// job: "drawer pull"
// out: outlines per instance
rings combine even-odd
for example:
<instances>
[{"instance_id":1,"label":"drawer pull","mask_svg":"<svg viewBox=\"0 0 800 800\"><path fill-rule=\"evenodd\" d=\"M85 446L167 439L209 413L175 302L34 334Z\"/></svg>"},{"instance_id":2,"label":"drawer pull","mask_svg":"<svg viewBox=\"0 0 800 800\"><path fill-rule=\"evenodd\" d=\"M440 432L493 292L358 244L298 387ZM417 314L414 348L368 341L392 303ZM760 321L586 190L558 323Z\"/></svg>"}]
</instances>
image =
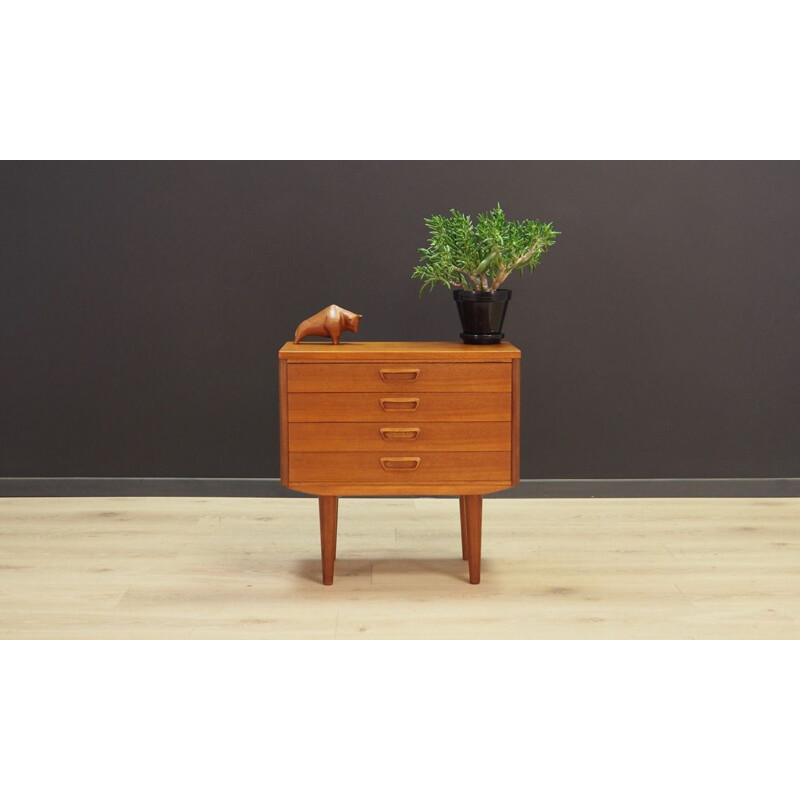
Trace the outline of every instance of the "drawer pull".
<instances>
[{"instance_id":1,"label":"drawer pull","mask_svg":"<svg viewBox=\"0 0 800 800\"><path fill-rule=\"evenodd\" d=\"M383 427L379 429L381 437L385 440L416 440L420 434L420 428L391 428Z\"/></svg>"},{"instance_id":2,"label":"drawer pull","mask_svg":"<svg viewBox=\"0 0 800 800\"><path fill-rule=\"evenodd\" d=\"M420 370L418 369L379 369L381 379L386 382L395 381L404 381L411 382L416 381L419 376Z\"/></svg>"},{"instance_id":3,"label":"drawer pull","mask_svg":"<svg viewBox=\"0 0 800 800\"><path fill-rule=\"evenodd\" d=\"M411 410L416 410L419 404L419 398L380 398L379 401L382 409L386 411Z\"/></svg>"},{"instance_id":4,"label":"drawer pull","mask_svg":"<svg viewBox=\"0 0 800 800\"><path fill-rule=\"evenodd\" d=\"M420 463L420 457L382 457L379 459L384 470L413 470L417 469Z\"/></svg>"}]
</instances>

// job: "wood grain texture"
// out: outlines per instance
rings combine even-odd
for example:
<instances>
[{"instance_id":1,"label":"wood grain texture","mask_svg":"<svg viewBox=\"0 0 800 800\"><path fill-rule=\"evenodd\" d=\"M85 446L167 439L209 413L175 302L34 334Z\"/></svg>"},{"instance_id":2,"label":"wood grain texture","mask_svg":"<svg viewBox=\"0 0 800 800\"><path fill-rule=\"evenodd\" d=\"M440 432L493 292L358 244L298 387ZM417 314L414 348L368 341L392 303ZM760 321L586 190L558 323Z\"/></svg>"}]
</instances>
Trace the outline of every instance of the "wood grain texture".
<instances>
[{"instance_id":1,"label":"wood grain texture","mask_svg":"<svg viewBox=\"0 0 800 800\"><path fill-rule=\"evenodd\" d=\"M468 544L467 527L465 503L465 496L460 494L459 499L460 525L462 548L462 560L468 560Z\"/></svg>"},{"instance_id":2,"label":"wood grain texture","mask_svg":"<svg viewBox=\"0 0 800 800\"><path fill-rule=\"evenodd\" d=\"M428 483L403 481L387 482L359 482L343 477L338 480L322 482L318 481L292 481L291 488L296 491L316 495L333 493L341 497L426 496L456 496L467 493L486 495L502 491L511 487L510 481L498 481L482 480L464 481L442 480ZM506 453L506 466L508 461Z\"/></svg>"},{"instance_id":3,"label":"wood grain texture","mask_svg":"<svg viewBox=\"0 0 800 800\"><path fill-rule=\"evenodd\" d=\"M0 639L715 639L798 640L800 626L800 498L604 499L517 500L500 497L484 499L481 585L471 587L459 547L459 524L455 498L340 499L335 584L325 588L321 583L317 498L0 498Z\"/></svg>"},{"instance_id":4,"label":"wood grain texture","mask_svg":"<svg viewBox=\"0 0 800 800\"><path fill-rule=\"evenodd\" d=\"M333 579L337 545L338 503L338 496L319 496L319 511L322 570L322 577L323 585L332 585Z\"/></svg>"},{"instance_id":5,"label":"wood grain texture","mask_svg":"<svg viewBox=\"0 0 800 800\"><path fill-rule=\"evenodd\" d=\"M511 483L508 452L453 452L447 451L414 453L410 450L394 451L388 446L383 452L350 452L343 454L328 452L292 452L289 477L291 484L307 482L323 482L380 483L385 485L384 493L391 494L389 488L399 484L420 484L440 482L459 482L482 481ZM415 459L416 468L411 469L409 459ZM399 467L402 464L410 465L405 468Z\"/></svg>"},{"instance_id":6,"label":"wood grain texture","mask_svg":"<svg viewBox=\"0 0 800 800\"><path fill-rule=\"evenodd\" d=\"M380 422L390 424L414 424L425 421L456 422L511 421L511 393L421 393L412 395L386 391L381 393L337 393L315 392L293 393L288 395L288 422Z\"/></svg>"},{"instance_id":7,"label":"wood grain texture","mask_svg":"<svg viewBox=\"0 0 800 800\"><path fill-rule=\"evenodd\" d=\"M481 560L482 516L482 505L483 499L481 495L465 495L464 500L464 513L467 531L467 553L469 569L469 582L474 585L480 583Z\"/></svg>"},{"instance_id":8,"label":"wood grain texture","mask_svg":"<svg viewBox=\"0 0 800 800\"><path fill-rule=\"evenodd\" d=\"M288 419L287 370L287 363L283 360L279 360L279 413L280 435L280 458L281 480L285 484L289 479L289 442Z\"/></svg>"},{"instance_id":9,"label":"wood grain texture","mask_svg":"<svg viewBox=\"0 0 800 800\"><path fill-rule=\"evenodd\" d=\"M511 410L511 435L510 439L511 449L511 479L514 486L520 482L520 427L521 423L520 412L521 382L521 360L515 360L512 365L512 387Z\"/></svg>"},{"instance_id":10,"label":"wood grain texture","mask_svg":"<svg viewBox=\"0 0 800 800\"><path fill-rule=\"evenodd\" d=\"M486 422L474 423L452 422L421 422L417 425L376 422L372 423L289 423L289 430L292 452L336 452L343 453L351 451L376 452L413 450L423 452L434 450L455 452L460 451L511 451L511 422Z\"/></svg>"},{"instance_id":11,"label":"wood grain texture","mask_svg":"<svg viewBox=\"0 0 800 800\"><path fill-rule=\"evenodd\" d=\"M354 342L346 341L338 345L303 342L296 345L289 341L279 350L279 358L298 363L348 360L346 361L368 361L379 362L388 357L393 361L413 361L418 360L433 361L488 362L518 359L521 355L519 349L507 342L489 346L478 346L452 342Z\"/></svg>"},{"instance_id":12,"label":"wood grain texture","mask_svg":"<svg viewBox=\"0 0 800 800\"><path fill-rule=\"evenodd\" d=\"M363 315L357 314L334 304L331 304L300 323L295 332L294 343L296 344L308 336L319 336L332 339L332 345L338 345L343 332L348 331L357 332Z\"/></svg>"},{"instance_id":13,"label":"wood grain texture","mask_svg":"<svg viewBox=\"0 0 800 800\"><path fill-rule=\"evenodd\" d=\"M441 363L414 362L406 367L388 362L373 363L338 363L288 364L288 392L314 392L318 391L343 393L368 392L395 393L440 392L507 392L511 383L512 363Z\"/></svg>"}]
</instances>

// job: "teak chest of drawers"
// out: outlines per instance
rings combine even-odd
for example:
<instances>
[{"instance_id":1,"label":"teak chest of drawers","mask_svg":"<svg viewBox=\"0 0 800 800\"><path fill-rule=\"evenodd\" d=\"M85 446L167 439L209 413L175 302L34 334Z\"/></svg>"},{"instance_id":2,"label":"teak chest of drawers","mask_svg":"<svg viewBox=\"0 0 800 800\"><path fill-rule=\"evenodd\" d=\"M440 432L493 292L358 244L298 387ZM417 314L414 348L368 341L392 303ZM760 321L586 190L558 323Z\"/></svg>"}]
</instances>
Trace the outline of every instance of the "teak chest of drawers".
<instances>
[{"instance_id":1,"label":"teak chest of drawers","mask_svg":"<svg viewBox=\"0 0 800 800\"><path fill-rule=\"evenodd\" d=\"M480 583L482 495L515 486L519 481L519 399L520 351L509 343L481 346L444 342L352 342L336 344L286 343L279 352L281 451L281 477L284 487L319 496L323 584L332 584L336 547L338 500L339 496L459 495L461 515L462 557L468 560L470 583Z\"/></svg>"}]
</instances>

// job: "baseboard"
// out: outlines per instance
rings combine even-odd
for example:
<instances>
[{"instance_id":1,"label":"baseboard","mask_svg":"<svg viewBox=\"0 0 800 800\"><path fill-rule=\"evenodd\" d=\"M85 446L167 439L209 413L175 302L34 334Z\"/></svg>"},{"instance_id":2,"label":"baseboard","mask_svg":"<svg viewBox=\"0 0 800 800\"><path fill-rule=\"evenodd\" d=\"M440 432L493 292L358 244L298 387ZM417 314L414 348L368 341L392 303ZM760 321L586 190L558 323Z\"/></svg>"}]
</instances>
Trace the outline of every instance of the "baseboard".
<instances>
[{"instance_id":1,"label":"baseboard","mask_svg":"<svg viewBox=\"0 0 800 800\"><path fill-rule=\"evenodd\" d=\"M622 479L524 480L517 486L502 494L507 497L534 498L581 498L602 497L609 498L664 497L800 497L800 478L744 478L712 479L708 478L680 479Z\"/></svg>"},{"instance_id":2,"label":"baseboard","mask_svg":"<svg viewBox=\"0 0 800 800\"><path fill-rule=\"evenodd\" d=\"M302 497L300 493L284 489L277 478L109 478L73 477L67 478L43 477L39 478L0 478L0 497L21 496L74 496L78 497L117 496L233 497Z\"/></svg>"},{"instance_id":3,"label":"baseboard","mask_svg":"<svg viewBox=\"0 0 800 800\"><path fill-rule=\"evenodd\" d=\"M303 497L300 493L284 489L277 478L74 478L43 477L39 478L0 478L0 497L111 496L186 496L209 497ZM616 498L657 497L800 497L800 478L751 478L717 479L689 479L523 480L518 486L493 496L508 498L588 498L595 497Z\"/></svg>"}]
</instances>

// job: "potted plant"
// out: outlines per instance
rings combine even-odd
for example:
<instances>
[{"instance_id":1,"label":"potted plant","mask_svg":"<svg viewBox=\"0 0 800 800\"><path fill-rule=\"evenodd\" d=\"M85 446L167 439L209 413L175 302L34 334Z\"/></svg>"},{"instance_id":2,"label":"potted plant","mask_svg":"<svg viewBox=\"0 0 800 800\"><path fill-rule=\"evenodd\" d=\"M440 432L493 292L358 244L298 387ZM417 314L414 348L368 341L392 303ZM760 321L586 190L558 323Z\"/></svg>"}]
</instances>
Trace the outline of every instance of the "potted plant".
<instances>
[{"instance_id":1,"label":"potted plant","mask_svg":"<svg viewBox=\"0 0 800 800\"><path fill-rule=\"evenodd\" d=\"M487 214L479 214L476 226L468 216L451 208L449 217L435 215L424 221L430 232L429 247L419 249L421 263L413 270L412 276L422 281L420 292L441 283L452 288L463 328L461 338L467 344L497 344L503 339L502 326L511 291L498 288L515 271L535 270L544 254L554 243L560 232L553 230L553 224L533 220L509 221L499 204Z\"/></svg>"}]
</instances>

